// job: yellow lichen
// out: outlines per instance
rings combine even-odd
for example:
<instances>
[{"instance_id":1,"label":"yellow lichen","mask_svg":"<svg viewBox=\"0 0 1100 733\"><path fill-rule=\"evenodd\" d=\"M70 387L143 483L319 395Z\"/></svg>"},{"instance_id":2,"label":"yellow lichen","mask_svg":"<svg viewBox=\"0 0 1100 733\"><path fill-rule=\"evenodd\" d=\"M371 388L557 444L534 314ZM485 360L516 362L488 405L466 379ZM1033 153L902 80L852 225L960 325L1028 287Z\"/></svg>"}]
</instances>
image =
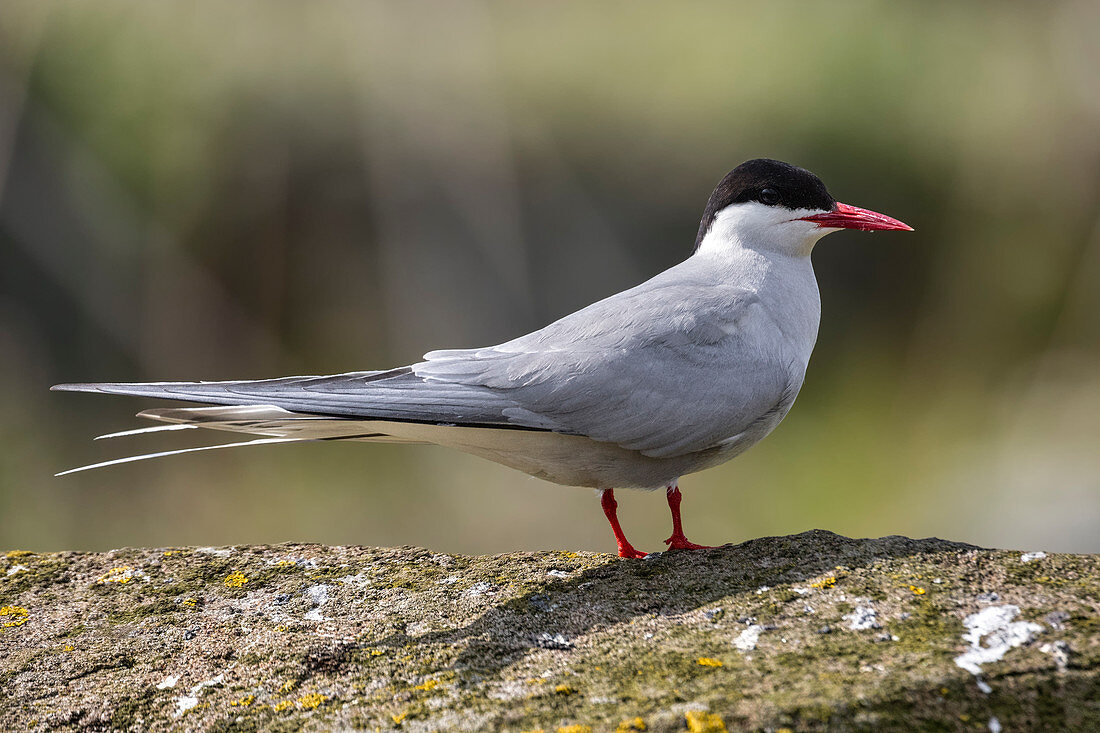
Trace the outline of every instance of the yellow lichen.
<instances>
[{"instance_id":1,"label":"yellow lichen","mask_svg":"<svg viewBox=\"0 0 1100 733\"><path fill-rule=\"evenodd\" d=\"M282 567L293 566L297 564L293 561L284 559L279 561L275 563L277 567Z\"/></svg>"},{"instance_id":2,"label":"yellow lichen","mask_svg":"<svg viewBox=\"0 0 1100 733\"><path fill-rule=\"evenodd\" d=\"M66 645L63 650L67 652L71 652L74 651L74 647L71 645Z\"/></svg>"},{"instance_id":3,"label":"yellow lichen","mask_svg":"<svg viewBox=\"0 0 1100 733\"><path fill-rule=\"evenodd\" d=\"M134 569L130 566L120 566L111 569L97 579L96 583L110 583L125 584L134 579Z\"/></svg>"},{"instance_id":4,"label":"yellow lichen","mask_svg":"<svg viewBox=\"0 0 1100 733\"><path fill-rule=\"evenodd\" d=\"M821 589L825 589L834 587L837 581L835 576L829 576L819 581L814 582L810 584L810 588Z\"/></svg>"},{"instance_id":5,"label":"yellow lichen","mask_svg":"<svg viewBox=\"0 0 1100 733\"><path fill-rule=\"evenodd\" d=\"M396 715L391 715L392 722L396 725L401 725L408 716L408 710Z\"/></svg>"},{"instance_id":6,"label":"yellow lichen","mask_svg":"<svg viewBox=\"0 0 1100 733\"><path fill-rule=\"evenodd\" d=\"M184 550L168 550L163 552L164 557L170 557L184 554Z\"/></svg>"},{"instance_id":7,"label":"yellow lichen","mask_svg":"<svg viewBox=\"0 0 1100 733\"><path fill-rule=\"evenodd\" d=\"M555 693L559 695L570 695L574 694L578 691L571 686L567 684L561 684L555 687Z\"/></svg>"},{"instance_id":8,"label":"yellow lichen","mask_svg":"<svg viewBox=\"0 0 1100 733\"><path fill-rule=\"evenodd\" d=\"M635 717L634 719L621 721L616 728L616 733L628 733L632 731L644 731L648 729L644 721L641 717Z\"/></svg>"},{"instance_id":9,"label":"yellow lichen","mask_svg":"<svg viewBox=\"0 0 1100 733\"><path fill-rule=\"evenodd\" d=\"M579 553L569 551L561 553L563 554L561 555L566 558L571 558L569 559L575 558L579 556Z\"/></svg>"},{"instance_id":10,"label":"yellow lichen","mask_svg":"<svg viewBox=\"0 0 1100 733\"><path fill-rule=\"evenodd\" d=\"M255 700L255 696L251 694L236 700L231 701L230 704L232 706L249 707Z\"/></svg>"},{"instance_id":11,"label":"yellow lichen","mask_svg":"<svg viewBox=\"0 0 1100 733\"><path fill-rule=\"evenodd\" d=\"M521 731L521 733L545 733L545 730L541 728L537 728L539 729L529 729Z\"/></svg>"},{"instance_id":12,"label":"yellow lichen","mask_svg":"<svg viewBox=\"0 0 1100 733\"><path fill-rule=\"evenodd\" d=\"M727 729L723 720L718 716L711 713L700 711L688 711L685 715L687 725L689 733L726 733Z\"/></svg>"},{"instance_id":13,"label":"yellow lichen","mask_svg":"<svg viewBox=\"0 0 1100 733\"><path fill-rule=\"evenodd\" d=\"M557 728L557 733L591 733L591 727L587 725L574 724L572 725L561 726Z\"/></svg>"},{"instance_id":14,"label":"yellow lichen","mask_svg":"<svg viewBox=\"0 0 1100 733\"><path fill-rule=\"evenodd\" d=\"M8 605L0 608L0 629L4 629L21 626L29 619L29 611L24 607Z\"/></svg>"},{"instance_id":15,"label":"yellow lichen","mask_svg":"<svg viewBox=\"0 0 1100 733\"><path fill-rule=\"evenodd\" d=\"M281 712L285 710L294 706L293 701L288 700L284 700L272 706L275 713L276 712Z\"/></svg>"},{"instance_id":16,"label":"yellow lichen","mask_svg":"<svg viewBox=\"0 0 1100 733\"><path fill-rule=\"evenodd\" d=\"M314 709L318 707L327 700L327 697L318 693L309 693L298 698L297 704L304 709Z\"/></svg>"},{"instance_id":17,"label":"yellow lichen","mask_svg":"<svg viewBox=\"0 0 1100 733\"><path fill-rule=\"evenodd\" d=\"M292 679L288 679L281 687L281 691L286 692L291 691L297 687L297 681Z\"/></svg>"},{"instance_id":18,"label":"yellow lichen","mask_svg":"<svg viewBox=\"0 0 1100 733\"><path fill-rule=\"evenodd\" d=\"M190 597L183 600L182 603L183 606L190 608L197 606L197 598Z\"/></svg>"},{"instance_id":19,"label":"yellow lichen","mask_svg":"<svg viewBox=\"0 0 1100 733\"><path fill-rule=\"evenodd\" d=\"M36 554L32 551L20 550L13 550L5 553L5 556L10 559L15 559L30 556Z\"/></svg>"},{"instance_id":20,"label":"yellow lichen","mask_svg":"<svg viewBox=\"0 0 1100 733\"><path fill-rule=\"evenodd\" d=\"M719 667L723 666L723 662L717 659L705 657L701 657L697 659L697 664L702 666L713 667Z\"/></svg>"},{"instance_id":21,"label":"yellow lichen","mask_svg":"<svg viewBox=\"0 0 1100 733\"><path fill-rule=\"evenodd\" d=\"M429 679L423 683L414 687L415 690L430 691L438 686L443 683L436 679Z\"/></svg>"},{"instance_id":22,"label":"yellow lichen","mask_svg":"<svg viewBox=\"0 0 1100 733\"><path fill-rule=\"evenodd\" d=\"M918 595L924 595L926 592L925 588L913 585L909 585L909 589L913 594Z\"/></svg>"},{"instance_id":23,"label":"yellow lichen","mask_svg":"<svg viewBox=\"0 0 1100 733\"><path fill-rule=\"evenodd\" d=\"M248 578L240 571L235 571L226 576L226 577L223 581L224 585L231 588L237 588L241 587L248 582Z\"/></svg>"}]
</instances>

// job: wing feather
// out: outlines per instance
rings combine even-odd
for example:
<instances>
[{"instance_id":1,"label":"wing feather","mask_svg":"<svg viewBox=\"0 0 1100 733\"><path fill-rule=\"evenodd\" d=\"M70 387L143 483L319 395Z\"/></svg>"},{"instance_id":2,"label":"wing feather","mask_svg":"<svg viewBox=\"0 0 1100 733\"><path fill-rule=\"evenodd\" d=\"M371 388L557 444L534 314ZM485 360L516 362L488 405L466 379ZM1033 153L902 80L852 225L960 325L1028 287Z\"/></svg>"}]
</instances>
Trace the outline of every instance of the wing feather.
<instances>
[{"instance_id":1,"label":"wing feather","mask_svg":"<svg viewBox=\"0 0 1100 733\"><path fill-rule=\"evenodd\" d=\"M515 422L543 425L555 431L579 434L632 449L653 457L670 457L709 448L749 430L760 417L788 402L801 383L774 325L753 291L726 287L708 274L673 268L647 283L597 303L522 338L491 348L432 352L412 368L415 374L430 380L487 388L515 403L502 414Z\"/></svg>"},{"instance_id":2,"label":"wing feather","mask_svg":"<svg viewBox=\"0 0 1100 733\"><path fill-rule=\"evenodd\" d=\"M214 382L110 383L66 384L54 386L55 390L105 393L171 399L230 406L267 405L298 413L369 419L508 427L512 423L504 414L504 410L514 406L508 399L484 387L428 380L415 374L407 367L385 372L354 372L336 375ZM516 424L516 427L539 427Z\"/></svg>"},{"instance_id":3,"label":"wing feather","mask_svg":"<svg viewBox=\"0 0 1100 733\"><path fill-rule=\"evenodd\" d=\"M801 373L783 347L785 340L753 291L731 287L689 260L642 284L592 305L532 333L494 347L429 352L422 363L386 371L217 382L110 383L56 385L53 389L155 397L229 406L267 406L306 415L464 426L545 430L588 437L657 457L670 457L714 447L750 429L760 417L788 407L801 382Z\"/></svg>"}]
</instances>

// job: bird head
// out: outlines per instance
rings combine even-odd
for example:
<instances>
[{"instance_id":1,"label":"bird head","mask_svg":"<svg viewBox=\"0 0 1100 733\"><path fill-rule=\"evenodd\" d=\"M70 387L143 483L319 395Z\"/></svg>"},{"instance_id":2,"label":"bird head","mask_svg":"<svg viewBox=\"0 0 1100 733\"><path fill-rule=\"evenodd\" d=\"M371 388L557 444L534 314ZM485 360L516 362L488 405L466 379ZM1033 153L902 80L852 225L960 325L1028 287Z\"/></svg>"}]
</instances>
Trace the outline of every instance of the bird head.
<instances>
[{"instance_id":1,"label":"bird head","mask_svg":"<svg viewBox=\"0 0 1100 733\"><path fill-rule=\"evenodd\" d=\"M800 255L809 254L814 244L826 234L843 229L855 229L863 231L892 230L912 231L911 227L896 219L873 211L838 202L830 195L823 182L811 172L784 162L768 159L754 159L741 164L721 180L710 197L702 219L696 241L696 250L723 249L735 243L740 246Z\"/></svg>"}]
</instances>

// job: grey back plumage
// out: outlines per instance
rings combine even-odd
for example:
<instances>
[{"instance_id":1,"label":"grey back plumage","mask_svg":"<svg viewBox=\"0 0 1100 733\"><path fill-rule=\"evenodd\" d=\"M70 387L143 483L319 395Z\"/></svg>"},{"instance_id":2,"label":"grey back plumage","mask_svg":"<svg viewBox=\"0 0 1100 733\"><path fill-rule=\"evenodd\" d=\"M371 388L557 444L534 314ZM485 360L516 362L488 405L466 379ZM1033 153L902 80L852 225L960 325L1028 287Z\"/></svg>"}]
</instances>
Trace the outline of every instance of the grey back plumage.
<instances>
[{"instance_id":1,"label":"grey back plumage","mask_svg":"<svg viewBox=\"0 0 1100 733\"><path fill-rule=\"evenodd\" d=\"M769 350L745 327L746 317L759 310L759 300L753 291L724 284L690 260L638 286L594 304L526 336L491 348L432 352L411 369L418 375L439 383L488 388L513 404L503 412L511 422L586 436L658 457L669 457L706 449L749 428L754 420L783 401L791 390L791 370L782 349Z\"/></svg>"}]
</instances>

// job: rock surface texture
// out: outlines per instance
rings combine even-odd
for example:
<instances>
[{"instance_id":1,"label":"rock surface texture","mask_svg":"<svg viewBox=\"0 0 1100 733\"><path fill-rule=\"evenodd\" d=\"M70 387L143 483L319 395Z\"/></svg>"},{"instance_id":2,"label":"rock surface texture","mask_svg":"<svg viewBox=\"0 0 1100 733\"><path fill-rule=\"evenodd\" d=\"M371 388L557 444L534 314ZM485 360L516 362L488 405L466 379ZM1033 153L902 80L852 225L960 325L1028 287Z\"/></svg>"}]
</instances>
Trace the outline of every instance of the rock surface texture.
<instances>
[{"instance_id":1,"label":"rock surface texture","mask_svg":"<svg viewBox=\"0 0 1100 733\"><path fill-rule=\"evenodd\" d=\"M696 552L673 552L630 561L593 553L545 552L467 558L421 550L300 545L124 550L102 553L0 553L0 730L195 731L395 730L694 731L744 730L1100 730L1100 557L985 550L952 542L891 537L858 541L818 531Z\"/></svg>"}]
</instances>

